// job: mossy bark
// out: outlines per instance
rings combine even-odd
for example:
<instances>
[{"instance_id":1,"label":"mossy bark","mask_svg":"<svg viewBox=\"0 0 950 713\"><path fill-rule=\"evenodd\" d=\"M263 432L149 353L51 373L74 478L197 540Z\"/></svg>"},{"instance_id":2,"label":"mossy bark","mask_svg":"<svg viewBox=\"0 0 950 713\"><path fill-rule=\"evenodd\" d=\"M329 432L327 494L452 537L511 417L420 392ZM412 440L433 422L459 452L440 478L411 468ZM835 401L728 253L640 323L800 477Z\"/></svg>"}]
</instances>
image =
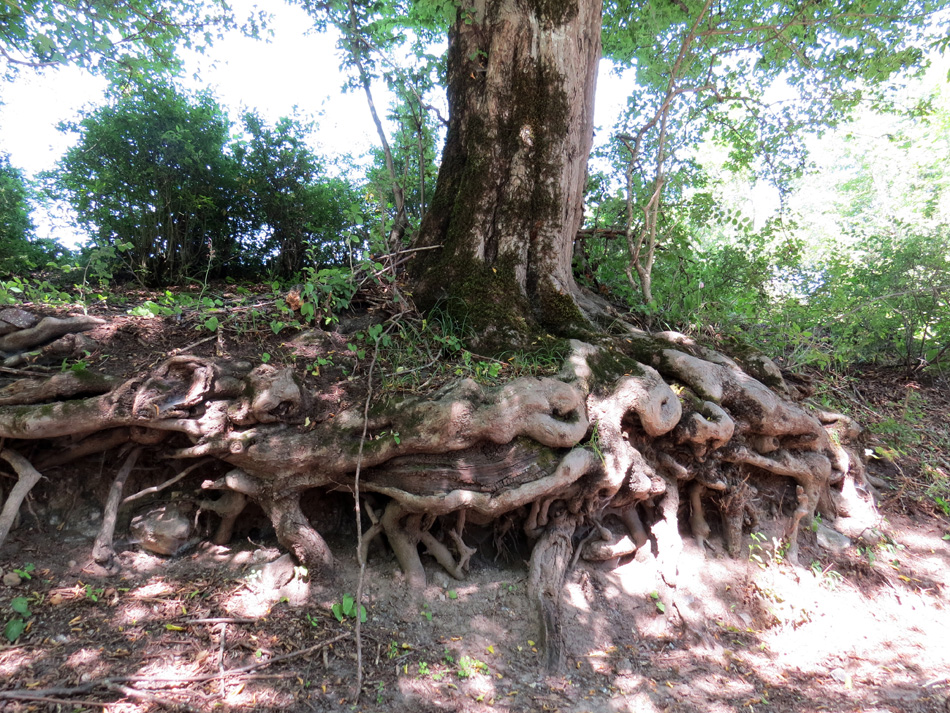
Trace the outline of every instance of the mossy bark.
<instances>
[{"instance_id":1,"label":"mossy bark","mask_svg":"<svg viewBox=\"0 0 950 713\"><path fill-rule=\"evenodd\" d=\"M593 128L593 99L600 48L601 3L570 0L478 2L461 11L449 37L448 80L450 123L434 199L417 238L417 247L441 247L420 253L412 268L418 303L427 307L442 301L446 309L497 346L517 341L538 328L561 334L573 334L586 322L573 297L576 291L571 269L573 239L582 221L582 199Z\"/></svg>"}]
</instances>

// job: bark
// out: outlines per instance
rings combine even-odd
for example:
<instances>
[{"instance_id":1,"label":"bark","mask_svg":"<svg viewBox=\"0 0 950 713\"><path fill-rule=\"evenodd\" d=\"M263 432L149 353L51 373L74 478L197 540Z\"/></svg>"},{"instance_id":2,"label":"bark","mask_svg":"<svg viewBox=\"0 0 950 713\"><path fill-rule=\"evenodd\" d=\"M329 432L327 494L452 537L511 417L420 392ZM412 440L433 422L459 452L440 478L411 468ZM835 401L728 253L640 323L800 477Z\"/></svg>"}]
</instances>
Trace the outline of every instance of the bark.
<instances>
[{"instance_id":1,"label":"bark","mask_svg":"<svg viewBox=\"0 0 950 713\"><path fill-rule=\"evenodd\" d=\"M526 319L557 330L582 320L574 299L578 292L571 270L573 240L584 216L582 199L593 130L593 102L600 47L601 9L600 1L480 0L461 10L449 34L448 71L449 126L433 202L421 226L416 247L443 246L419 255L413 268L417 284L416 295L424 305L447 299L447 308L463 307L476 332L492 323L510 339Z\"/></svg>"}]
</instances>

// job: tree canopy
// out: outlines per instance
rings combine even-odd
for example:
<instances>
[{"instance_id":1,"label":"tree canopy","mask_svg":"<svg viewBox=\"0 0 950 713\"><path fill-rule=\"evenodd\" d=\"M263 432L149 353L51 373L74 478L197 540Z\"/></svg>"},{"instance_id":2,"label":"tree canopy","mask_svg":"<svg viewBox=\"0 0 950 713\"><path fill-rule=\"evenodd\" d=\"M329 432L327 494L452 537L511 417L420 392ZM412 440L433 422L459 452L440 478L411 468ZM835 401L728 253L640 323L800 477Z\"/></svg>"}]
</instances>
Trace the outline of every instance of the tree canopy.
<instances>
[{"instance_id":1,"label":"tree canopy","mask_svg":"<svg viewBox=\"0 0 950 713\"><path fill-rule=\"evenodd\" d=\"M95 0L79 3L50 0L23 0L19 2L5 2L0 10L0 52L8 77L21 69L46 69L69 63L100 72L110 68L135 74L179 65L178 49L182 47L203 47L224 28L236 25L229 6L224 0L185 3L162 0ZM249 19L245 25L248 32L256 32L262 14Z\"/></svg>"}]
</instances>

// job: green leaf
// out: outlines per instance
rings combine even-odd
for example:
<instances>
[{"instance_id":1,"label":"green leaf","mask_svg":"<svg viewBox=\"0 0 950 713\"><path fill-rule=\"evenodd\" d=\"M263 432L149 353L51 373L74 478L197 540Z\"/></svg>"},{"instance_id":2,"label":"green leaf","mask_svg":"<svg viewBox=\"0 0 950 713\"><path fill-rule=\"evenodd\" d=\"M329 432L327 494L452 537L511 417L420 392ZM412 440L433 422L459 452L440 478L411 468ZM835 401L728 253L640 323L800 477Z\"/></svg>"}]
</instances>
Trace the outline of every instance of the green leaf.
<instances>
[{"instance_id":1,"label":"green leaf","mask_svg":"<svg viewBox=\"0 0 950 713\"><path fill-rule=\"evenodd\" d=\"M10 603L11 609L17 613L25 617L29 617L33 614L29 608L27 597L15 597Z\"/></svg>"},{"instance_id":2,"label":"green leaf","mask_svg":"<svg viewBox=\"0 0 950 713\"><path fill-rule=\"evenodd\" d=\"M346 616L351 617L355 614L355 600L353 596L348 594L345 594L342 599L342 606L343 612Z\"/></svg>"},{"instance_id":3,"label":"green leaf","mask_svg":"<svg viewBox=\"0 0 950 713\"><path fill-rule=\"evenodd\" d=\"M338 621L342 623L345 617L342 604L338 603L334 603L331 608L331 612Z\"/></svg>"},{"instance_id":4,"label":"green leaf","mask_svg":"<svg viewBox=\"0 0 950 713\"><path fill-rule=\"evenodd\" d=\"M26 627L26 623L23 619L15 618L8 622L4 629L4 636L12 643L16 641L24 631Z\"/></svg>"},{"instance_id":5,"label":"green leaf","mask_svg":"<svg viewBox=\"0 0 950 713\"><path fill-rule=\"evenodd\" d=\"M204 325L206 329L213 332L217 330L219 325L219 319L215 316L213 316L204 321Z\"/></svg>"}]
</instances>

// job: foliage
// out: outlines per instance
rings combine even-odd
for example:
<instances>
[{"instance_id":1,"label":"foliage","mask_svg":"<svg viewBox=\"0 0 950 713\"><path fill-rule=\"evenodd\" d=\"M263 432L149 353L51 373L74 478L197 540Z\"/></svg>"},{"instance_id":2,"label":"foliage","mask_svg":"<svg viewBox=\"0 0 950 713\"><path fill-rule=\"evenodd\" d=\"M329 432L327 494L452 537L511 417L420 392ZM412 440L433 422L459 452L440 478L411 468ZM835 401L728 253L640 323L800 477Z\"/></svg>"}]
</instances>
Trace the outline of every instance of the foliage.
<instances>
[{"instance_id":1,"label":"foliage","mask_svg":"<svg viewBox=\"0 0 950 713\"><path fill-rule=\"evenodd\" d=\"M839 123L867 92L903 69L924 65L924 50L933 36L932 19L935 3L882 0L856 13L849 2L773 3L769 2L713 3L709 0L640 4L614 0L605 4L604 53L628 72L632 91L610 153L625 181L626 210L615 227L623 233L628 251L627 278L646 306L653 308L652 276L657 247L669 239L665 216L685 188L697 185L693 149L706 137L728 147L728 166L738 170L754 167L761 176L783 187L803 172L807 154L805 139L809 134Z\"/></svg>"},{"instance_id":2,"label":"foliage","mask_svg":"<svg viewBox=\"0 0 950 713\"><path fill-rule=\"evenodd\" d=\"M48 239L36 239L31 213L32 190L28 185L22 171L11 165L8 154L0 154L0 274L23 273L35 269L59 258L64 252L61 246Z\"/></svg>"},{"instance_id":3,"label":"foliage","mask_svg":"<svg viewBox=\"0 0 950 713\"><path fill-rule=\"evenodd\" d=\"M241 224L229 210L231 198L238 190L238 163L224 151L230 138L228 118L209 94L186 95L170 83L158 81L136 87L135 93L114 93L110 104L85 113L78 123L67 127L79 133L79 141L63 158L56 176L57 187L64 192L77 213L80 224L90 232L97 247L129 247L120 258L135 277L146 284L157 285L219 271L236 253L236 237Z\"/></svg>"},{"instance_id":4,"label":"foliage","mask_svg":"<svg viewBox=\"0 0 950 713\"><path fill-rule=\"evenodd\" d=\"M342 623L346 619L355 619L358 611L361 623L366 623L367 615L365 607L361 605L357 608L356 602L353 596L349 594L344 594L341 601L333 604L331 608L331 612L338 621Z\"/></svg>"},{"instance_id":5,"label":"foliage","mask_svg":"<svg viewBox=\"0 0 950 713\"><path fill-rule=\"evenodd\" d=\"M292 119L282 118L271 128L255 112L246 112L243 117L245 138L233 146L236 159L241 165L241 188L246 201L243 207L247 220L242 260L252 271L267 263L271 272L283 278L290 278L307 268L343 264L348 258L347 244L341 237L356 227L350 222L354 216L351 206L359 201L352 187L343 179L328 177L323 163L306 144L306 133L314 128Z\"/></svg>"},{"instance_id":6,"label":"foliage","mask_svg":"<svg viewBox=\"0 0 950 713\"><path fill-rule=\"evenodd\" d=\"M167 0L91 0L81 3L52 2L48 0L22 0L18 2L5 2L0 13L0 54L5 62L8 77L22 68L42 69L68 63L94 70L110 70L141 74L158 67L174 67L180 63L176 52L180 46L202 49L216 33L235 24L230 7L225 0L180 3ZM243 26L248 34L256 34L264 15L259 13Z\"/></svg>"},{"instance_id":7,"label":"foliage","mask_svg":"<svg viewBox=\"0 0 950 713\"><path fill-rule=\"evenodd\" d=\"M158 81L128 89L115 89L110 105L89 111L75 124L64 127L80 133L79 143L66 154L55 176L55 187L65 193L79 216L80 224L95 237L85 252L86 272L106 282L121 270L149 286L233 275L260 276L266 269L289 280L303 270L341 264L351 257L345 236L355 231L360 217L356 192L342 179L328 177L322 162L305 143L306 126L296 120L282 119L272 128L250 111L243 116L245 137L232 142L230 120L209 93L186 94L170 83Z\"/></svg>"}]
</instances>

